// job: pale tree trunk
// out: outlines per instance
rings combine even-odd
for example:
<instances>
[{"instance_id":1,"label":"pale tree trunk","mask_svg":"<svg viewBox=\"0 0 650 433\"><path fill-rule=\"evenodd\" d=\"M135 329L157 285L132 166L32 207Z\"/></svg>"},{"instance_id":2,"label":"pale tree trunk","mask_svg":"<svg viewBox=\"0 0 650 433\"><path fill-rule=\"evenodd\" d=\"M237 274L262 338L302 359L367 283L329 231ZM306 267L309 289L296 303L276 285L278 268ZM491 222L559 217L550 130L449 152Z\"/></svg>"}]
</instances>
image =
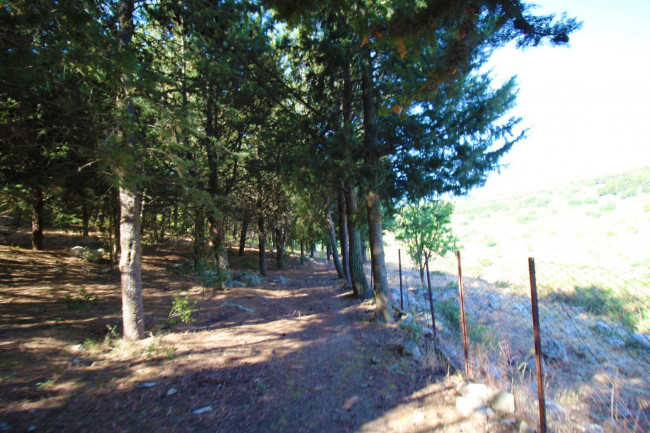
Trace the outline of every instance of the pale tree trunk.
<instances>
[{"instance_id":1,"label":"pale tree trunk","mask_svg":"<svg viewBox=\"0 0 650 433\"><path fill-rule=\"evenodd\" d=\"M124 71L121 76L121 82L123 86L123 92L118 103L125 112L120 121L120 133L122 140L122 150L127 156L117 168L119 184L120 224L120 244L121 248L119 266L121 274L123 325L123 335L126 340L135 340L144 338L144 318L142 300L141 273L141 255L140 232L141 204L137 191L136 168L134 151L135 139L132 129L135 109L131 97L133 80L130 71ZM119 5L119 40L121 53L126 53L130 48L134 27L133 17L134 5L133 0L122 0Z\"/></svg>"},{"instance_id":2,"label":"pale tree trunk","mask_svg":"<svg viewBox=\"0 0 650 433\"><path fill-rule=\"evenodd\" d=\"M265 221L264 216L261 211L262 204L260 199L258 203L259 212L258 219L259 241L259 271L261 276L267 276L266 250L266 240Z\"/></svg>"},{"instance_id":3,"label":"pale tree trunk","mask_svg":"<svg viewBox=\"0 0 650 433\"><path fill-rule=\"evenodd\" d=\"M377 137L377 127L376 123L377 111L371 58L368 46L361 49L363 54L362 65L362 96L364 117L363 121L364 129L364 144L366 155L366 162L373 171L371 189L366 198L368 217L369 238L376 305L374 316L375 320L382 321L388 323L392 322L392 310L390 292L388 285L382 234L382 222L380 200L378 192L379 184L379 145Z\"/></svg>"},{"instance_id":4,"label":"pale tree trunk","mask_svg":"<svg viewBox=\"0 0 650 433\"><path fill-rule=\"evenodd\" d=\"M193 254L193 260L194 270L198 271L202 268L205 257L205 246L206 242L205 237L205 211L202 206L198 206L195 208L194 223L194 231Z\"/></svg>"},{"instance_id":5,"label":"pale tree trunk","mask_svg":"<svg viewBox=\"0 0 650 433\"><path fill-rule=\"evenodd\" d=\"M363 299L369 299L373 297L363 267L363 263L361 253L361 238L354 222L355 220L354 216L357 211L357 205L354 190L350 184L346 182L345 194L346 198L346 205L348 217L349 253L350 276L354 295Z\"/></svg>"},{"instance_id":6,"label":"pale tree trunk","mask_svg":"<svg viewBox=\"0 0 650 433\"><path fill-rule=\"evenodd\" d=\"M348 226L345 199L344 187L341 185L338 192L339 218L339 233L341 248L341 254L343 273L346 282L345 289L352 289L352 283L350 275L349 246ZM336 248L335 244L332 248Z\"/></svg>"},{"instance_id":7,"label":"pale tree trunk","mask_svg":"<svg viewBox=\"0 0 650 433\"><path fill-rule=\"evenodd\" d=\"M209 217L211 235L213 244L213 250L218 270L226 272L229 270L229 266L225 239L224 218Z\"/></svg>"},{"instance_id":8,"label":"pale tree trunk","mask_svg":"<svg viewBox=\"0 0 650 433\"><path fill-rule=\"evenodd\" d=\"M388 323L392 322L392 301L390 295L390 289L388 285L383 244L381 210L379 196L372 192L367 195L366 200L368 211L368 218L370 247L376 304L374 316L375 320L382 321Z\"/></svg>"},{"instance_id":9,"label":"pale tree trunk","mask_svg":"<svg viewBox=\"0 0 650 433\"><path fill-rule=\"evenodd\" d=\"M336 231L332 216L330 207L328 202L326 208L327 218L330 231L330 237L331 249L328 243L327 253L328 252L327 256L328 262L330 257L330 253L332 254L334 263L337 273L338 278L343 279L344 275L341 262L338 255L337 246Z\"/></svg>"},{"instance_id":10,"label":"pale tree trunk","mask_svg":"<svg viewBox=\"0 0 650 433\"><path fill-rule=\"evenodd\" d=\"M32 250L44 250L43 220L44 203L43 190L39 187L34 187L31 192L32 198L32 216L31 220L32 234Z\"/></svg>"},{"instance_id":11,"label":"pale tree trunk","mask_svg":"<svg viewBox=\"0 0 650 433\"><path fill-rule=\"evenodd\" d=\"M239 256L243 256L245 251L246 240L249 222L250 218L248 214L247 213L244 217L242 224L240 239L239 244L239 250L238 254Z\"/></svg>"},{"instance_id":12,"label":"pale tree trunk","mask_svg":"<svg viewBox=\"0 0 650 433\"><path fill-rule=\"evenodd\" d=\"M127 174L121 173L121 184L119 188L120 212L120 239L121 251L119 265L121 276L123 323L123 334L125 339L130 340L144 339L144 319L142 298L141 273L140 213L140 203L135 180L129 180Z\"/></svg>"}]
</instances>

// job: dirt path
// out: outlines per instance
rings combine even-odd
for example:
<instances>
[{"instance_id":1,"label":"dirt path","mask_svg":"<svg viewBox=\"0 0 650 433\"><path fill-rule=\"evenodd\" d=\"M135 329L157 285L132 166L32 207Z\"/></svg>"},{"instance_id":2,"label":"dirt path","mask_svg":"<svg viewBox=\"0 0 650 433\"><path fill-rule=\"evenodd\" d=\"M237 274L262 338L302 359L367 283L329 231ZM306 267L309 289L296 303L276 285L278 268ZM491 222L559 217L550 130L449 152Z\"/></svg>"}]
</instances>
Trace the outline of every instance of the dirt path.
<instances>
[{"instance_id":1,"label":"dirt path","mask_svg":"<svg viewBox=\"0 0 650 433\"><path fill-rule=\"evenodd\" d=\"M2 270L23 279L9 278L2 281L2 353L0 360L0 431L238 432L373 432L476 431L485 429L485 420L463 419L454 407L456 376L448 377L446 368L432 356L423 362L399 354L403 333L397 326L388 327L369 322L373 305L359 303L342 292L331 265L317 262L271 273L259 287L228 289L203 295L201 290L182 278L161 273L167 264L160 257L148 260L145 267L145 303L148 325L159 323L170 306L171 290L186 287L193 299L203 299L197 322L190 326L175 328L137 344L113 342L111 346L77 342L92 329L99 334L102 327L119 317L117 276L88 265L96 286L85 286L85 293L97 293L102 302L85 310L52 311L66 305L53 295L84 279L64 253L40 254L14 252L14 257L3 257ZM63 269L58 277L36 286L38 266L56 266ZM28 292L38 302L24 301Z\"/></svg>"}]
</instances>

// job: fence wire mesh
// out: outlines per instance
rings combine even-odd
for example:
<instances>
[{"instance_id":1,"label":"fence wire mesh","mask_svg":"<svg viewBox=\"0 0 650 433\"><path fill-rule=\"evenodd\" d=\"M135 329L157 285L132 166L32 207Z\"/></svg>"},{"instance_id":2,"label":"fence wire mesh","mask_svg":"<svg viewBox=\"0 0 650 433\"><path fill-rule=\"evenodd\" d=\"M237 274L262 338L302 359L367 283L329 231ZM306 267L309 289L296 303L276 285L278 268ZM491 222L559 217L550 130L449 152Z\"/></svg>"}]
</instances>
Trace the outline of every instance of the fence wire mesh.
<instances>
[{"instance_id":1,"label":"fence wire mesh","mask_svg":"<svg viewBox=\"0 0 650 433\"><path fill-rule=\"evenodd\" d=\"M551 430L558 432L581 432L590 426L605 426L605 431L650 431L650 275L642 273L622 275L603 269L538 261L536 265L547 416ZM533 422L538 422L536 372L528 263L525 257L515 259L496 257L478 258L461 256L467 331L469 346L469 377L486 381L514 393L520 410L527 414ZM461 330L458 264L455 255L429 261L431 289L438 343L456 368L464 369L463 339ZM411 314L425 331L431 332L432 324L426 274L421 277L418 267L402 256L402 294L400 298L397 259L389 261L389 284L392 289L393 302Z\"/></svg>"}]
</instances>

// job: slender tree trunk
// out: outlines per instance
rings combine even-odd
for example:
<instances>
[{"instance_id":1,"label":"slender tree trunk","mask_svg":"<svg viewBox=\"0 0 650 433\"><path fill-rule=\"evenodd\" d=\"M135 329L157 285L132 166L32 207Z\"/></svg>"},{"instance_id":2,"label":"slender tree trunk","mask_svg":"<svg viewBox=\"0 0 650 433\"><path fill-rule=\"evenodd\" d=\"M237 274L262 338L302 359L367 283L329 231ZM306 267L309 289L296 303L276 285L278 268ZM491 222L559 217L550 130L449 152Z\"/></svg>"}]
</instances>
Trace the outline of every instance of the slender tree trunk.
<instances>
[{"instance_id":1,"label":"slender tree trunk","mask_svg":"<svg viewBox=\"0 0 650 433\"><path fill-rule=\"evenodd\" d=\"M369 287L367 279L363 268L363 264L361 254L361 241L359 232L356 227L355 222L355 214L358 210L354 190L350 184L346 182L345 187L346 207L348 216L349 254L350 276L354 295L363 299L368 299L372 298L372 292Z\"/></svg>"},{"instance_id":2,"label":"slender tree trunk","mask_svg":"<svg viewBox=\"0 0 650 433\"><path fill-rule=\"evenodd\" d=\"M197 271L202 268L205 257L205 247L206 243L205 238L205 211L202 206L198 206L195 208L194 227L194 234L193 257L194 270Z\"/></svg>"},{"instance_id":3,"label":"slender tree trunk","mask_svg":"<svg viewBox=\"0 0 650 433\"><path fill-rule=\"evenodd\" d=\"M276 259L277 269L285 269L284 262L284 235L281 229L275 228L275 239L276 255Z\"/></svg>"},{"instance_id":4,"label":"slender tree trunk","mask_svg":"<svg viewBox=\"0 0 650 433\"><path fill-rule=\"evenodd\" d=\"M121 150L125 156L117 166L116 171L119 183L120 223L120 258L119 267L121 274L123 325L123 335L126 340L135 340L144 338L144 319L142 302L140 225L141 221L141 203L136 180L135 147L135 135L133 131L133 126L135 115L135 108L132 100L133 72L128 69L127 53L131 50L131 41L135 29L133 18L134 0L122 0L119 4L118 18L119 24L119 35L120 52L125 55L121 64L123 71L121 75L122 93L118 100L119 108L124 110L120 120Z\"/></svg>"},{"instance_id":5,"label":"slender tree trunk","mask_svg":"<svg viewBox=\"0 0 650 433\"><path fill-rule=\"evenodd\" d=\"M43 190L39 187L34 187L31 192L32 200L32 216L31 220L32 232L32 250L44 250L43 220L44 203Z\"/></svg>"},{"instance_id":6,"label":"slender tree trunk","mask_svg":"<svg viewBox=\"0 0 650 433\"><path fill-rule=\"evenodd\" d=\"M313 260L315 257L315 251L316 247L315 243L312 243L310 247L310 256Z\"/></svg>"},{"instance_id":7,"label":"slender tree trunk","mask_svg":"<svg viewBox=\"0 0 650 433\"><path fill-rule=\"evenodd\" d=\"M300 264L303 264L305 261L304 246L304 242L301 238L300 243Z\"/></svg>"},{"instance_id":8,"label":"slender tree trunk","mask_svg":"<svg viewBox=\"0 0 650 433\"><path fill-rule=\"evenodd\" d=\"M211 237L213 244L213 251L218 270L225 272L229 271L229 267L225 237L224 218L217 218L213 215L208 217L210 224Z\"/></svg>"},{"instance_id":9,"label":"slender tree trunk","mask_svg":"<svg viewBox=\"0 0 650 433\"><path fill-rule=\"evenodd\" d=\"M331 260L332 258L332 248L331 241L327 243L326 244L326 260L328 264ZM337 268L337 276L338 274L340 279L341 278L343 277L339 276L342 275L342 268L341 270L341 274L340 275L339 273ZM334 250L336 250L336 246L335 245Z\"/></svg>"},{"instance_id":10,"label":"slender tree trunk","mask_svg":"<svg viewBox=\"0 0 650 433\"><path fill-rule=\"evenodd\" d=\"M265 276L267 275L266 252L266 234L264 217L260 210L258 218L259 244L258 246L259 250L259 267L260 275ZM259 208L261 208L261 200L258 204Z\"/></svg>"},{"instance_id":11,"label":"slender tree trunk","mask_svg":"<svg viewBox=\"0 0 650 433\"><path fill-rule=\"evenodd\" d=\"M161 218L160 228L159 230L158 237L157 241L162 244L163 243L164 243L166 232L166 228L169 220L166 209L162 211Z\"/></svg>"},{"instance_id":12,"label":"slender tree trunk","mask_svg":"<svg viewBox=\"0 0 650 433\"><path fill-rule=\"evenodd\" d=\"M82 193L81 199L82 209L82 236L85 238L89 236L89 224L90 214L88 201L86 197L85 198L85 193Z\"/></svg>"},{"instance_id":13,"label":"slender tree trunk","mask_svg":"<svg viewBox=\"0 0 650 433\"><path fill-rule=\"evenodd\" d=\"M242 223L241 232L239 243L239 250L238 254L239 256L243 256L245 251L245 247L247 235L248 227L250 219L250 217L248 213L245 215Z\"/></svg>"},{"instance_id":14,"label":"slender tree trunk","mask_svg":"<svg viewBox=\"0 0 650 433\"><path fill-rule=\"evenodd\" d=\"M144 319L142 298L141 275L140 211L140 200L137 191L137 182L126 173L122 173L120 177L122 181L119 188L120 206L120 238L121 250L119 266L121 274L123 325L123 334L126 340L135 340L144 338Z\"/></svg>"},{"instance_id":15,"label":"slender tree trunk","mask_svg":"<svg viewBox=\"0 0 650 433\"><path fill-rule=\"evenodd\" d=\"M340 185L338 193L339 216L338 220L339 224L339 233L341 248L342 268L345 281L346 282L345 289L352 289L352 283L350 273L349 246L348 224L346 208L346 203L344 189L343 185ZM333 244L333 249L335 249L337 245Z\"/></svg>"},{"instance_id":16,"label":"slender tree trunk","mask_svg":"<svg viewBox=\"0 0 650 433\"><path fill-rule=\"evenodd\" d=\"M326 209L328 223L330 231L330 236L331 250L330 248L330 244L328 244L328 252L327 256L328 262L330 257L330 252L333 256L334 264L337 272L337 276L341 279L345 277L343 270L343 267L341 263L338 255L337 246L336 231L332 216L330 207L328 202Z\"/></svg>"},{"instance_id":17,"label":"slender tree trunk","mask_svg":"<svg viewBox=\"0 0 650 433\"><path fill-rule=\"evenodd\" d=\"M392 316L392 302L390 294L390 289L388 285L382 235L381 207L379 197L376 193L370 192L366 199L368 211L368 219L371 257L375 296L376 302L375 319L381 321L389 323L393 321Z\"/></svg>"}]
</instances>

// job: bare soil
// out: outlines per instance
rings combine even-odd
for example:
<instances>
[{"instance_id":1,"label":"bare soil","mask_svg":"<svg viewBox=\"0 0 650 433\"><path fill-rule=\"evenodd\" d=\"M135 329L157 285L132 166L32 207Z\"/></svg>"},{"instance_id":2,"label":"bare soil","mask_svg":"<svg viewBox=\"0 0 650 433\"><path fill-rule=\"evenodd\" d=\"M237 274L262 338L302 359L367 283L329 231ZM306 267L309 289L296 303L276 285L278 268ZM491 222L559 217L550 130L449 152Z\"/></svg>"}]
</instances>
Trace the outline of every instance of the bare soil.
<instances>
[{"instance_id":1,"label":"bare soil","mask_svg":"<svg viewBox=\"0 0 650 433\"><path fill-rule=\"evenodd\" d=\"M42 252L27 250L26 234L13 236L0 247L0 431L77 432L353 432L485 431L489 419L463 418L455 408L455 387L462 379L426 350L422 361L401 355L404 334L398 326L372 323L373 305L353 299L343 288L331 264L317 260L303 266L290 259L286 270L272 270L259 287L205 290L192 274L178 272L178 265L188 262L182 244L146 247L143 265L143 293L148 339L130 344L119 339L121 311L119 274L107 264L91 264L69 253L69 247L83 240L61 233L47 238L50 250ZM172 299L180 294L197 303L194 323L168 326ZM232 256L234 270L255 262L255 251L249 251L243 259Z\"/></svg>"}]
</instances>

